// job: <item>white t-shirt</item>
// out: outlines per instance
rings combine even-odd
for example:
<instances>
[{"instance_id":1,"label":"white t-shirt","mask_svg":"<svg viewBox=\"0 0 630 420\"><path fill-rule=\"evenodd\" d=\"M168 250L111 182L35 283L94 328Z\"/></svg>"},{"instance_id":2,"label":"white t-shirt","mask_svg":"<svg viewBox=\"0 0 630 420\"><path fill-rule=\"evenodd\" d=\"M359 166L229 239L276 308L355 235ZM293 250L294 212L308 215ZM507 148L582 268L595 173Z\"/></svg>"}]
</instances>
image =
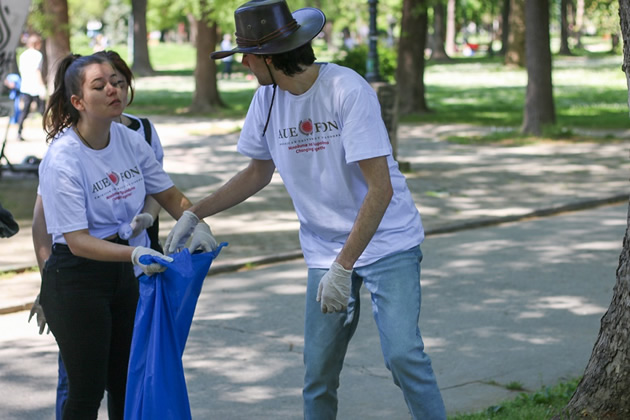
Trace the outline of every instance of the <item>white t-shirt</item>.
<instances>
[{"instance_id":1,"label":"white t-shirt","mask_svg":"<svg viewBox=\"0 0 630 420\"><path fill-rule=\"evenodd\" d=\"M367 191L367 186L358 164L362 160L383 156L387 158L394 195L376 233L355 265L359 267L370 264L388 255L409 249L421 243L424 238L423 226L405 180L392 156L391 145L381 115L380 107L375 91L364 79L351 69L328 63L320 65L318 78L307 92L297 96L278 88L268 128L265 137L261 137L272 96L272 86L258 88L250 107L237 146L240 153L254 159L273 160L291 197L300 222L300 241L307 265L311 268L329 268L347 239Z\"/></svg>"},{"instance_id":2,"label":"white t-shirt","mask_svg":"<svg viewBox=\"0 0 630 420\"><path fill-rule=\"evenodd\" d=\"M45 87L43 84L41 77L41 73L43 57L40 51L33 48L29 48L19 55L19 70L21 79L20 92L33 96L41 96L45 95Z\"/></svg>"},{"instance_id":3,"label":"white t-shirt","mask_svg":"<svg viewBox=\"0 0 630 420\"><path fill-rule=\"evenodd\" d=\"M146 119L150 126L151 134L151 147L153 150L156 158L162 167L163 163L164 154L160 139L158 134L153 124L150 120ZM131 120L134 121L128 128L133 130L145 137L145 133L144 128L140 119L133 115L124 113L125 116ZM145 140L146 143L146 137Z\"/></svg>"},{"instance_id":4,"label":"white t-shirt","mask_svg":"<svg viewBox=\"0 0 630 420\"><path fill-rule=\"evenodd\" d=\"M142 136L117 123L112 123L110 131L110 141L107 147L101 150L93 150L84 145L72 129L68 129L52 142L39 167L40 191L43 201L48 233L52 235L54 243L66 243L62 234L87 228L92 236L103 239L117 233L120 223L129 223L143 208L146 195L161 192L173 186L171 179L161 167L149 145Z\"/></svg>"},{"instance_id":5,"label":"white t-shirt","mask_svg":"<svg viewBox=\"0 0 630 420\"><path fill-rule=\"evenodd\" d=\"M220 45L221 49L222 50L226 51L234 49L233 48L233 46L230 40L224 39L223 39ZM233 61L234 57L233 54L222 59L222 61L224 61L228 62Z\"/></svg>"}]
</instances>

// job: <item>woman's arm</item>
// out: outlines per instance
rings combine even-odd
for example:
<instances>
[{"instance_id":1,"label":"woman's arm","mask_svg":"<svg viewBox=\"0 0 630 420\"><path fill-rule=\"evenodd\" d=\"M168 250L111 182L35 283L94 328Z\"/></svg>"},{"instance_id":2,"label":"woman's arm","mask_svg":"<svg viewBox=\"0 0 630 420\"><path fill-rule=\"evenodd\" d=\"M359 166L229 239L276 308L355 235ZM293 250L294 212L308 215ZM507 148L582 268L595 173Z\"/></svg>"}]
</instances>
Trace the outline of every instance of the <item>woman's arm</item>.
<instances>
[{"instance_id":1,"label":"woman's arm","mask_svg":"<svg viewBox=\"0 0 630 420\"><path fill-rule=\"evenodd\" d=\"M131 262L131 257L134 247L115 243L102 239L97 238L89 234L88 228L71 232L64 233L64 237L72 253L77 256L102 261L118 261Z\"/></svg>"},{"instance_id":2,"label":"woman's arm","mask_svg":"<svg viewBox=\"0 0 630 420\"><path fill-rule=\"evenodd\" d=\"M48 234L47 229L43 206L42 196L38 195L37 196L33 212L32 236L37 263L41 274L43 270L46 261L49 257L51 253L52 243L52 236Z\"/></svg>"}]
</instances>

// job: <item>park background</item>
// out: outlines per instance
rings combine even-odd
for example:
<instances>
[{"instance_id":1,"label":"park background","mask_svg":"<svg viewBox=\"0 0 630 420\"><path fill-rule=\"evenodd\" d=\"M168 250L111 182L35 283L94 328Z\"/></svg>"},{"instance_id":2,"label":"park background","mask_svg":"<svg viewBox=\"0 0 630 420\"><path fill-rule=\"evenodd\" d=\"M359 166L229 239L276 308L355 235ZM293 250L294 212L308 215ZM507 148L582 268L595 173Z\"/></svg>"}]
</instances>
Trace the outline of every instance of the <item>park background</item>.
<instances>
[{"instance_id":1,"label":"park background","mask_svg":"<svg viewBox=\"0 0 630 420\"><path fill-rule=\"evenodd\" d=\"M316 4L326 12L329 22L323 35L313 42L319 61L332 61L349 66L376 82L368 69L378 68L377 79L396 86L401 94L397 116L400 124L469 124L486 128L474 134L448 136L444 141L502 147L544 142L615 142L627 140L620 135L628 126L627 84L624 72L617 1L540 1L538 14L526 14L525 1L364 1L334 2L321 0ZM128 110L132 114L154 117L202 118L217 122L217 130L237 130L257 86L237 61L231 79L221 77L221 62L209 61L209 53L217 48L223 33L233 33L232 11L242 2L167 1L113 1L39 0L33 2L25 33L36 32L43 36L49 73L57 58L69 52L88 54L100 47L116 50L131 63L136 75L136 98ZM36 179L0 179L0 202L12 211L21 225L30 223ZM535 58L526 61L526 36L527 16L534 16L540 25L541 12L548 34L542 45L547 47L549 62ZM549 406L556 390L545 390L540 393L524 394L521 402ZM549 75L549 83L538 83L544 92L539 99L528 96L534 74ZM559 407L565 404L577 382L558 385ZM426 200L443 200L449 192L426 189ZM539 120L529 124L528 106L554 111L533 116ZM28 122L32 129L41 126L41 121L34 115ZM291 9L314 4L292 0ZM344 33L351 35L354 45L344 44ZM96 45L97 38L106 39L106 44ZM405 62L415 63L407 69ZM517 391L520 384L511 384Z\"/></svg>"}]
</instances>

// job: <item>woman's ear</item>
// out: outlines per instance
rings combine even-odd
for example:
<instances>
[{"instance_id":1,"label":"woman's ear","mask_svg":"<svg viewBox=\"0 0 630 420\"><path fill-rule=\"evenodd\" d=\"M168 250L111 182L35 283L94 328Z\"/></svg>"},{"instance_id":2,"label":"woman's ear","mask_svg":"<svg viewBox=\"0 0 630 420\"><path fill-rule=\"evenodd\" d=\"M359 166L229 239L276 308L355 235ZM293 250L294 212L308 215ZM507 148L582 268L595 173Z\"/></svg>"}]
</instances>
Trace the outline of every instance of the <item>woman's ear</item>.
<instances>
[{"instance_id":1,"label":"woman's ear","mask_svg":"<svg viewBox=\"0 0 630 420\"><path fill-rule=\"evenodd\" d=\"M82 103L82 99L76 95L72 95L70 99L72 106L79 111L83 111L86 109L85 108Z\"/></svg>"}]
</instances>

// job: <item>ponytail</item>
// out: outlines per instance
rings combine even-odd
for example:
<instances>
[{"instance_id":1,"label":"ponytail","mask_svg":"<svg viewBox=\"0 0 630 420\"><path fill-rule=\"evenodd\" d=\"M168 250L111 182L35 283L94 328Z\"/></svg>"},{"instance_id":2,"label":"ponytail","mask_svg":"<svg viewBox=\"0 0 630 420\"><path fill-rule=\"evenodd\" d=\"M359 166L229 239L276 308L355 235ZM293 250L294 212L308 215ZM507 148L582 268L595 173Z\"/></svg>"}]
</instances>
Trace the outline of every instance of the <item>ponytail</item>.
<instances>
[{"instance_id":1,"label":"ponytail","mask_svg":"<svg viewBox=\"0 0 630 420\"><path fill-rule=\"evenodd\" d=\"M46 134L46 142L48 143L62 131L66 128L71 126L78 121L78 113L70 103L70 98L66 98L65 75L68 68L80 55L70 54L62 59L57 67L54 80L54 90L49 99L43 117L43 127Z\"/></svg>"}]
</instances>

